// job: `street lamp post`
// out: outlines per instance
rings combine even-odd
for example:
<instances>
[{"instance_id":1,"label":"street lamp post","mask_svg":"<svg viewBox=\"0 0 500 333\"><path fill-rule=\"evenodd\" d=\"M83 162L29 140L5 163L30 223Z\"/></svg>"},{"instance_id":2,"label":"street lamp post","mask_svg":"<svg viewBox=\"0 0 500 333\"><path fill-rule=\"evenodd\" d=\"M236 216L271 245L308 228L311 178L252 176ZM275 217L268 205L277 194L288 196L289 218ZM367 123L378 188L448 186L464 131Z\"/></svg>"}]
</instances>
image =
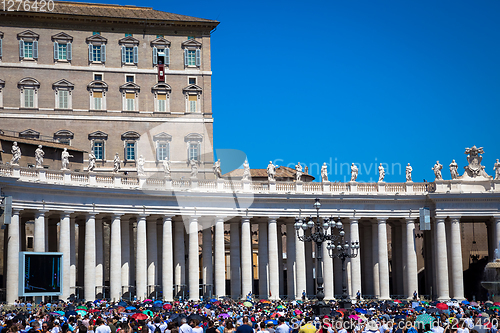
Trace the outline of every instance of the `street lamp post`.
<instances>
[{"instance_id":1,"label":"street lamp post","mask_svg":"<svg viewBox=\"0 0 500 333\"><path fill-rule=\"evenodd\" d=\"M331 258L337 258L341 259L342 263L342 293L341 300L339 303L339 308L351 308L352 303L349 299L349 296L347 290L347 282L346 259L349 258L354 258L358 255L360 246L358 241L349 243L348 241L345 241L345 235L343 232L336 246L334 241L328 243L327 247L328 253Z\"/></svg>"},{"instance_id":2,"label":"street lamp post","mask_svg":"<svg viewBox=\"0 0 500 333\"><path fill-rule=\"evenodd\" d=\"M326 315L330 314L330 308L324 301L324 287L322 263L323 251L323 242L334 242L343 239L345 233L341 221L335 222L334 218L323 218L322 222L319 214L319 210L321 207L320 199L316 198L313 206L316 210L316 221L311 217L304 219L296 218L294 227L295 227L298 239L303 242L312 242L316 243L316 260L317 294L316 292L317 301L315 308L316 315ZM301 228L304 232L303 235L300 235ZM338 229L338 235L333 232ZM305 233L309 230L308 234Z\"/></svg>"}]
</instances>

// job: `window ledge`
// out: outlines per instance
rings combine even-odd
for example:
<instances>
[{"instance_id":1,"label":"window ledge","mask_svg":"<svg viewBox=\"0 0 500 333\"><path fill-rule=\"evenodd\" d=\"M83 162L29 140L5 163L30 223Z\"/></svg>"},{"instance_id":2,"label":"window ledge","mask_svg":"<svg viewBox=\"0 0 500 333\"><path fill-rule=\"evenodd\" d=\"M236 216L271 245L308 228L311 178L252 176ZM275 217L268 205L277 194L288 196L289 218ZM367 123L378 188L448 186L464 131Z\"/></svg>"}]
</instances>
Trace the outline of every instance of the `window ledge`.
<instances>
[{"instance_id":1,"label":"window ledge","mask_svg":"<svg viewBox=\"0 0 500 333\"><path fill-rule=\"evenodd\" d=\"M107 112L107 110L101 110L103 109L99 110L93 109L89 109L90 112Z\"/></svg>"},{"instance_id":2,"label":"window ledge","mask_svg":"<svg viewBox=\"0 0 500 333\"><path fill-rule=\"evenodd\" d=\"M154 111L153 114L165 114L170 115L171 113L172 112L164 111Z\"/></svg>"},{"instance_id":3,"label":"window ledge","mask_svg":"<svg viewBox=\"0 0 500 333\"><path fill-rule=\"evenodd\" d=\"M71 61L67 60L58 59L54 61L56 62L55 63L67 64L71 64Z\"/></svg>"},{"instance_id":4,"label":"window ledge","mask_svg":"<svg viewBox=\"0 0 500 333\"><path fill-rule=\"evenodd\" d=\"M139 111L133 110L132 111L128 110L122 110L123 113L139 113Z\"/></svg>"},{"instance_id":5,"label":"window ledge","mask_svg":"<svg viewBox=\"0 0 500 333\"><path fill-rule=\"evenodd\" d=\"M65 108L55 108L54 111L73 111L73 109Z\"/></svg>"},{"instance_id":6,"label":"window ledge","mask_svg":"<svg viewBox=\"0 0 500 333\"><path fill-rule=\"evenodd\" d=\"M34 108L20 107L19 110L22 111L37 111L40 109L38 108Z\"/></svg>"},{"instance_id":7,"label":"window ledge","mask_svg":"<svg viewBox=\"0 0 500 333\"><path fill-rule=\"evenodd\" d=\"M28 62L35 62L38 60L34 58L20 58L21 60L21 62L27 61Z\"/></svg>"},{"instance_id":8,"label":"window ledge","mask_svg":"<svg viewBox=\"0 0 500 333\"><path fill-rule=\"evenodd\" d=\"M125 67L135 67L136 69L137 65L138 64L132 63L122 63L122 66Z\"/></svg>"}]
</instances>

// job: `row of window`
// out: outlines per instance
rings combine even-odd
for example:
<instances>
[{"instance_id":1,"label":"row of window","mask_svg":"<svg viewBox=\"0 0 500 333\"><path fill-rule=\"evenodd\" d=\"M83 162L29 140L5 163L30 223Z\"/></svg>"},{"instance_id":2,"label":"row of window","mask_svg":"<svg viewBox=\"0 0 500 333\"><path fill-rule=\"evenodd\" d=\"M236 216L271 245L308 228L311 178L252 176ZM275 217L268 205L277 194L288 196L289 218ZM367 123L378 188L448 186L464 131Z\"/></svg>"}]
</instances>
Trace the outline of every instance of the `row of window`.
<instances>
[{"instance_id":1,"label":"row of window","mask_svg":"<svg viewBox=\"0 0 500 333\"><path fill-rule=\"evenodd\" d=\"M33 78L24 78L17 83L20 90L20 102L21 108L38 108L38 93L40 86L40 82ZM127 111L139 111L139 100L140 86L134 83L134 76L127 76L127 82L119 87L122 98L122 110ZM55 109L73 110L72 95L74 84L64 79L55 82L52 86L55 94ZM89 110L106 110L106 100L108 85L103 81L95 80L86 85L89 92L90 101ZM170 112L170 104L171 86L160 81L151 88L154 98L154 112ZM185 98L185 112L201 112L201 103L200 103L202 88L196 85L196 78L189 78L190 84L182 90ZM0 79L0 97L5 82ZM102 79L102 74L96 74L94 79Z\"/></svg>"},{"instance_id":2,"label":"row of window","mask_svg":"<svg viewBox=\"0 0 500 333\"><path fill-rule=\"evenodd\" d=\"M138 155L137 148L137 143L140 138L139 132L129 131L121 134L121 139L124 143L124 161L135 161ZM155 144L156 156L156 161L170 160L170 144L172 140L172 136L163 132L153 136L153 140ZM105 144L109 135L101 131L97 131L88 135L91 145L91 149L97 160L102 161L106 160L106 153ZM201 143L203 139L201 134L192 133L184 137L187 147L187 159L190 160L200 161L200 153ZM74 133L68 130L60 130L54 133L54 139L63 144L71 145L71 140L74 139ZM40 133L31 129L29 129L19 133L20 138L40 139Z\"/></svg>"},{"instance_id":3,"label":"row of window","mask_svg":"<svg viewBox=\"0 0 500 333\"><path fill-rule=\"evenodd\" d=\"M17 35L19 42L19 58L25 60L36 60L39 58L38 45L39 35L29 30L27 30ZM71 62L72 58L72 49L73 37L63 32L51 36L53 43L53 57L54 61ZM99 33L95 33L86 39L88 46L88 61L91 63L106 63L106 48L108 40ZM121 59L122 65L137 65L139 61L139 51L138 49L139 41L129 34L126 34L126 36L118 41L121 54ZM152 61L153 65L163 64L168 66L170 63L170 42L161 36L157 36L155 40L151 42L152 52ZM184 56L184 65L187 67L201 67L201 43L192 38L188 38L182 45ZM2 56L2 47L3 33L0 32L0 59Z\"/></svg>"}]
</instances>

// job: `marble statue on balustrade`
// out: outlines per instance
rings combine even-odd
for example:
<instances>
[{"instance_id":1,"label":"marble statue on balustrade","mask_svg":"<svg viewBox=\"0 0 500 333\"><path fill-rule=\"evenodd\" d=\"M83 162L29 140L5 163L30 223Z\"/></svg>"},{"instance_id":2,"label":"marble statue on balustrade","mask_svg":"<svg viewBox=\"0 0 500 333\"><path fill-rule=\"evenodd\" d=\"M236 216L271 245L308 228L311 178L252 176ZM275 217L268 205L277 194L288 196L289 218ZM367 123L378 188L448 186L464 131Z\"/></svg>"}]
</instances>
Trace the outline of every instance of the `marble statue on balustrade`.
<instances>
[{"instance_id":1,"label":"marble statue on balustrade","mask_svg":"<svg viewBox=\"0 0 500 333\"><path fill-rule=\"evenodd\" d=\"M353 163L352 162L351 169L351 182L356 182L358 174L358 167Z\"/></svg>"},{"instance_id":2,"label":"marble statue on balustrade","mask_svg":"<svg viewBox=\"0 0 500 333\"><path fill-rule=\"evenodd\" d=\"M321 168L321 176L322 182L328 182L328 173L327 166L326 162L324 162Z\"/></svg>"},{"instance_id":3,"label":"marble statue on balustrade","mask_svg":"<svg viewBox=\"0 0 500 333\"><path fill-rule=\"evenodd\" d=\"M379 172L379 180L377 181L382 182L384 181L385 174L385 170L383 166L382 167L382 163L381 162L378 168Z\"/></svg>"},{"instance_id":4,"label":"marble statue on balustrade","mask_svg":"<svg viewBox=\"0 0 500 333\"><path fill-rule=\"evenodd\" d=\"M37 149L35 151L35 158L36 168L43 168L42 163L43 163L44 155L45 154L42 148L43 148L42 145L39 145Z\"/></svg>"},{"instance_id":5,"label":"marble statue on balustrade","mask_svg":"<svg viewBox=\"0 0 500 333\"><path fill-rule=\"evenodd\" d=\"M89 172L93 172L96 166L96 158L95 154L91 151L89 154L88 161L88 170Z\"/></svg>"},{"instance_id":6,"label":"marble statue on balustrade","mask_svg":"<svg viewBox=\"0 0 500 333\"><path fill-rule=\"evenodd\" d=\"M299 161L298 163L295 167L296 173L296 181L301 181L302 179L303 169Z\"/></svg>"},{"instance_id":7,"label":"marble statue on balustrade","mask_svg":"<svg viewBox=\"0 0 500 333\"><path fill-rule=\"evenodd\" d=\"M493 177L487 174L485 170L485 166L481 165L482 158L481 154L485 154L484 153L483 147L478 147L474 146L471 148L466 148L465 153L467 156L467 160L469 165L464 167L465 171L461 178L464 179L475 179L479 180L490 179Z\"/></svg>"},{"instance_id":8,"label":"marble statue on balustrade","mask_svg":"<svg viewBox=\"0 0 500 333\"><path fill-rule=\"evenodd\" d=\"M453 159L451 164L449 165L451 177L452 180L457 179L459 178L458 169L458 165L454 159Z\"/></svg>"},{"instance_id":9,"label":"marble statue on balustrade","mask_svg":"<svg viewBox=\"0 0 500 333\"><path fill-rule=\"evenodd\" d=\"M213 169L214 174L216 179L218 179L222 178L221 167L220 159L218 159L218 160L214 162Z\"/></svg>"},{"instance_id":10,"label":"marble statue on balustrade","mask_svg":"<svg viewBox=\"0 0 500 333\"><path fill-rule=\"evenodd\" d=\"M406 182L412 182L412 171L413 169L409 162L408 165L406 167Z\"/></svg>"},{"instance_id":11,"label":"marble statue on balustrade","mask_svg":"<svg viewBox=\"0 0 500 333\"><path fill-rule=\"evenodd\" d=\"M273 165L272 161L270 161L267 168L268 181L275 181L276 169L276 167L277 166Z\"/></svg>"},{"instance_id":12,"label":"marble statue on balustrade","mask_svg":"<svg viewBox=\"0 0 500 333\"><path fill-rule=\"evenodd\" d=\"M163 165L163 166L165 177L170 177L171 173L171 169L170 162L168 159L169 158L165 158L162 163Z\"/></svg>"},{"instance_id":13,"label":"marble statue on balustrade","mask_svg":"<svg viewBox=\"0 0 500 333\"><path fill-rule=\"evenodd\" d=\"M249 164L247 160L245 160L243 165L244 169L243 173L242 180L246 180L246 181L250 180L251 175L250 170Z\"/></svg>"},{"instance_id":14,"label":"marble statue on balustrade","mask_svg":"<svg viewBox=\"0 0 500 333\"><path fill-rule=\"evenodd\" d=\"M65 147L61 155L62 166L61 170L68 170L69 168L69 159L70 157L74 157L72 154L71 156Z\"/></svg>"},{"instance_id":15,"label":"marble statue on balustrade","mask_svg":"<svg viewBox=\"0 0 500 333\"><path fill-rule=\"evenodd\" d=\"M121 167L120 164L121 164L120 160L119 155L120 154L116 153L113 162L113 171L114 173L118 173Z\"/></svg>"},{"instance_id":16,"label":"marble statue on balustrade","mask_svg":"<svg viewBox=\"0 0 500 333\"><path fill-rule=\"evenodd\" d=\"M191 169L190 178L193 179L197 179L198 177L198 166L196 161L192 159L191 161L190 159L190 165Z\"/></svg>"},{"instance_id":17,"label":"marble statue on balustrade","mask_svg":"<svg viewBox=\"0 0 500 333\"><path fill-rule=\"evenodd\" d=\"M441 171L443 167L439 162L440 161L436 161L436 163L433 167L432 169L434 172L436 181L437 180L441 180L443 179L442 176Z\"/></svg>"},{"instance_id":18,"label":"marble statue on balustrade","mask_svg":"<svg viewBox=\"0 0 500 333\"><path fill-rule=\"evenodd\" d=\"M500 164L499 159L496 159L496 163L494 165L495 177L494 179L496 180L500 180Z\"/></svg>"},{"instance_id":19,"label":"marble statue on balustrade","mask_svg":"<svg viewBox=\"0 0 500 333\"><path fill-rule=\"evenodd\" d=\"M21 150L17 143L18 142L13 142L13 144L11 150L12 155L11 162L9 162L13 165L19 165L19 163L21 156Z\"/></svg>"},{"instance_id":20,"label":"marble statue on balustrade","mask_svg":"<svg viewBox=\"0 0 500 333\"><path fill-rule=\"evenodd\" d=\"M144 159L143 155L140 155L137 161L137 172L138 176L144 176L145 174L144 166L145 164L145 157Z\"/></svg>"}]
</instances>

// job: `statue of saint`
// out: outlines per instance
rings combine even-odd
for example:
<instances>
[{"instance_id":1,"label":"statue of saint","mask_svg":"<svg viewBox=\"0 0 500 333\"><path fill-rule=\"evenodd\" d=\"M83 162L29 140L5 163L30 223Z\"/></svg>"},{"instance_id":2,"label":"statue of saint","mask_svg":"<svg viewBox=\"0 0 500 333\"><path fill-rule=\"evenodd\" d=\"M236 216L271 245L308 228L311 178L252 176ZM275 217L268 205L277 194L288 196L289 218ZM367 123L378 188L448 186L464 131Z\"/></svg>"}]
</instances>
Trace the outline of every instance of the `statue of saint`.
<instances>
[{"instance_id":1,"label":"statue of saint","mask_svg":"<svg viewBox=\"0 0 500 333\"><path fill-rule=\"evenodd\" d=\"M45 154L42 148L42 145L39 145L37 149L35 151L35 156L36 168L42 168L43 158L44 160L44 154Z\"/></svg>"},{"instance_id":2,"label":"statue of saint","mask_svg":"<svg viewBox=\"0 0 500 333\"><path fill-rule=\"evenodd\" d=\"M190 178L193 179L197 179L198 177L198 169L197 162L193 159L191 160L190 161L191 171Z\"/></svg>"},{"instance_id":3,"label":"statue of saint","mask_svg":"<svg viewBox=\"0 0 500 333\"><path fill-rule=\"evenodd\" d=\"M165 176L170 177L171 173L171 170L170 161L166 158L162 161L163 165Z\"/></svg>"},{"instance_id":4,"label":"statue of saint","mask_svg":"<svg viewBox=\"0 0 500 333\"><path fill-rule=\"evenodd\" d=\"M243 165L244 167L244 169L242 179L243 180L250 180L251 175L248 161L246 159Z\"/></svg>"},{"instance_id":5,"label":"statue of saint","mask_svg":"<svg viewBox=\"0 0 500 333\"><path fill-rule=\"evenodd\" d=\"M494 179L496 180L500 180L500 164L499 159L496 159L496 163L494 165L495 177Z\"/></svg>"},{"instance_id":6,"label":"statue of saint","mask_svg":"<svg viewBox=\"0 0 500 333\"><path fill-rule=\"evenodd\" d=\"M119 155L120 154L116 153L113 162L113 171L114 173L118 173L121 167L120 164L121 163L120 160Z\"/></svg>"},{"instance_id":7,"label":"statue of saint","mask_svg":"<svg viewBox=\"0 0 500 333\"><path fill-rule=\"evenodd\" d=\"M358 174L358 170L357 166L353 163L352 162L351 169L351 181L354 182L356 181ZM379 169L380 171L380 168Z\"/></svg>"},{"instance_id":8,"label":"statue of saint","mask_svg":"<svg viewBox=\"0 0 500 333\"><path fill-rule=\"evenodd\" d=\"M383 182L384 180L385 174L385 170L383 166L382 167L382 163L381 162L378 168L379 172L379 182Z\"/></svg>"},{"instance_id":9,"label":"statue of saint","mask_svg":"<svg viewBox=\"0 0 500 333\"><path fill-rule=\"evenodd\" d=\"M326 162L324 162L321 168L321 174L322 182L328 182L328 173L327 166Z\"/></svg>"},{"instance_id":10,"label":"statue of saint","mask_svg":"<svg viewBox=\"0 0 500 333\"><path fill-rule=\"evenodd\" d=\"M413 170L409 162L408 165L406 167L406 181L408 182L412 182L412 170Z\"/></svg>"},{"instance_id":11,"label":"statue of saint","mask_svg":"<svg viewBox=\"0 0 500 333\"><path fill-rule=\"evenodd\" d=\"M438 180L442 180L442 176L441 171L443 166L437 161L435 165L433 166L432 170L434 171L435 175L435 179Z\"/></svg>"},{"instance_id":12,"label":"statue of saint","mask_svg":"<svg viewBox=\"0 0 500 333\"><path fill-rule=\"evenodd\" d=\"M11 162L9 162L13 165L19 165L19 163L21 156L21 150L19 146L18 147L17 142L13 142L13 144L11 150L12 155Z\"/></svg>"},{"instance_id":13,"label":"statue of saint","mask_svg":"<svg viewBox=\"0 0 500 333\"><path fill-rule=\"evenodd\" d=\"M95 168L96 164L96 157L92 150L89 154L88 169L89 172L93 172Z\"/></svg>"},{"instance_id":14,"label":"statue of saint","mask_svg":"<svg viewBox=\"0 0 500 333\"><path fill-rule=\"evenodd\" d=\"M137 174L140 176L144 176L145 174L144 166L145 164L145 159L142 154L140 156L137 161Z\"/></svg>"},{"instance_id":15,"label":"statue of saint","mask_svg":"<svg viewBox=\"0 0 500 333\"><path fill-rule=\"evenodd\" d=\"M458 171L458 165L455 161L454 158L452 162L449 166L451 175L451 179L458 179L459 176Z\"/></svg>"},{"instance_id":16,"label":"statue of saint","mask_svg":"<svg viewBox=\"0 0 500 333\"><path fill-rule=\"evenodd\" d=\"M221 170L220 159L218 159L218 160L214 162L213 169L214 175L215 173L215 178L218 179L222 178Z\"/></svg>"},{"instance_id":17,"label":"statue of saint","mask_svg":"<svg viewBox=\"0 0 500 333\"><path fill-rule=\"evenodd\" d=\"M273 165L272 161L270 161L267 168L268 180L269 181L274 181L275 179L276 171L276 167L277 166Z\"/></svg>"},{"instance_id":18,"label":"statue of saint","mask_svg":"<svg viewBox=\"0 0 500 333\"><path fill-rule=\"evenodd\" d=\"M295 167L296 173L296 181L301 181L302 176L303 172L302 173L303 169L299 161L298 163Z\"/></svg>"},{"instance_id":19,"label":"statue of saint","mask_svg":"<svg viewBox=\"0 0 500 333\"><path fill-rule=\"evenodd\" d=\"M72 154L71 156L65 147L61 155L62 166L61 170L68 170L69 166L69 159L70 157L74 157Z\"/></svg>"}]
</instances>

